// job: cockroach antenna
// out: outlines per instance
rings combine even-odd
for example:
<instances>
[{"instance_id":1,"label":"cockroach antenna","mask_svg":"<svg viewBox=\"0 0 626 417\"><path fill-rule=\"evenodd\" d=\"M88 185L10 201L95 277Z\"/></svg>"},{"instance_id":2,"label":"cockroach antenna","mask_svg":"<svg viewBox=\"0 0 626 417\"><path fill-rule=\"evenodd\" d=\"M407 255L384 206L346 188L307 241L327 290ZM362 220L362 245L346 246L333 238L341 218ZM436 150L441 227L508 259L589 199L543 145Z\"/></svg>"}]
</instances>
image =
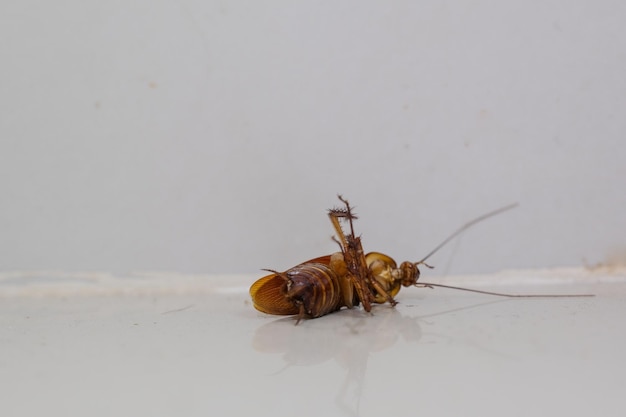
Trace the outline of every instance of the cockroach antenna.
<instances>
[{"instance_id":1,"label":"cockroach antenna","mask_svg":"<svg viewBox=\"0 0 626 417\"><path fill-rule=\"evenodd\" d=\"M594 296L594 294L513 294L488 291L467 288L427 282L416 282L414 286L431 288L436 287L458 290L490 295L514 298L529 298L533 297L540 298L551 297L549 298L562 297L587 297ZM448 243L467 229L476 224L491 217L512 209L518 207L520 203L513 203L480 216L470 221L458 229L438 245L419 261L414 266L423 265L431 269L435 268L424 262Z\"/></svg>"},{"instance_id":2,"label":"cockroach antenna","mask_svg":"<svg viewBox=\"0 0 626 417\"><path fill-rule=\"evenodd\" d=\"M480 216L470 221L461 227L449 236L432 250L423 258L416 264L422 264L426 265L425 261L437 252L448 243L453 239L472 226L482 221L499 214L512 209L519 206L519 203L513 203L490 212Z\"/></svg>"}]
</instances>

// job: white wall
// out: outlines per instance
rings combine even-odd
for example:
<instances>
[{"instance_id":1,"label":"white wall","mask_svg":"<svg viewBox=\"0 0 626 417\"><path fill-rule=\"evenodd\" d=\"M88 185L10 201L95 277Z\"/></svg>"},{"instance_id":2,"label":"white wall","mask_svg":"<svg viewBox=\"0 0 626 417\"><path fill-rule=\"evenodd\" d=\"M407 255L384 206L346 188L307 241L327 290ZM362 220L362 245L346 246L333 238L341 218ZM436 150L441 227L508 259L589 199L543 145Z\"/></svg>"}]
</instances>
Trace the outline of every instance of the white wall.
<instances>
[{"instance_id":1,"label":"white wall","mask_svg":"<svg viewBox=\"0 0 626 417\"><path fill-rule=\"evenodd\" d=\"M366 250L384 251L397 258L417 260L465 221L516 200L521 207L480 225L431 259L441 273L485 272L506 268L592 264L625 250L626 175L626 3L619 1L450 1L446 2L380 1L296 2L284 1L73 1L39 2L6 0L0 5L0 270L28 269L113 270L176 270L192 273L250 272L266 266L282 270L308 258L335 251L325 210L336 203L335 193L342 193L356 205Z\"/></svg>"}]
</instances>

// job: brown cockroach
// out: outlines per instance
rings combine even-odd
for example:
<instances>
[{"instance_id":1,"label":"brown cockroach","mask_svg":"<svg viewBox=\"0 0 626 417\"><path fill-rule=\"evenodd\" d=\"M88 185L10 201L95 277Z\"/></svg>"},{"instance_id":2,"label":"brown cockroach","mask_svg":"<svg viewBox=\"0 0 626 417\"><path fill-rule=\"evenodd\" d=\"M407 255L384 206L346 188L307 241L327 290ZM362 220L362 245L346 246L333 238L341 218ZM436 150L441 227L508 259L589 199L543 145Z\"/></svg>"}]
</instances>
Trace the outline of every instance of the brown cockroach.
<instances>
[{"instance_id":1,"label":"brown cockroach","mask_svg":"<svg viewBox=\"0 0 626 417\"><path fill-rule=\"evenodd\" d=\"M398 303L393 299L402 286L432 287L440 287L506 297L574 297L591 296L591 294L562 294L556 295L499 293L418 281L420 274L419 265L433 268L424 262L451 240L469 227L485 219L515 207L517 204L508 205L479 217L467 223L452 234L418 262L402 262L399 267L391 257L377 252L364 253L360 237L355 235L353 221L357 219L348 201L339 195L339 199L345 207L329 209L328 214L337 236L332 238L340 247L341 251L333 254L312 259L282 272L266 269L270 274L259 279L251 286L250 291L254 307L261 312L276 315L297 315L296 325L303 317L316 318L336 311L344 307L350 308L362 304L365 311L370 313L372 303L383 304L387 302L394 306ZM348 222L351 231L346 235L341 225L341 221Z\"/></svg>"}]
</instances>

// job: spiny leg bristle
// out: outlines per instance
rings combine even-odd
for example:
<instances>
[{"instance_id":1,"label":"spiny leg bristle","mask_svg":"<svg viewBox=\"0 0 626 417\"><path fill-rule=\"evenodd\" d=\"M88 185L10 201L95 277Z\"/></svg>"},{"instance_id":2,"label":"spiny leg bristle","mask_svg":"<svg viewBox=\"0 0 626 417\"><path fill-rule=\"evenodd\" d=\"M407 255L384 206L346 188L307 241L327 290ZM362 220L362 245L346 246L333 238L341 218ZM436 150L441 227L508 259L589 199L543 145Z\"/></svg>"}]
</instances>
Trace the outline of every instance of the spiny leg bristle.
<instances>
[{"instance_id":1,"label":"spiny leg bristle","mask_svg":"<svg viewBox=\"0 0 626 417\"><path fill-rule=\"evenodd\" d=\"M358 218L352 211L347 208L340 207L336 207L328 210L329 214L333 216L338 218L351 219L358 219Z\"/></svg>"}]
</instances>

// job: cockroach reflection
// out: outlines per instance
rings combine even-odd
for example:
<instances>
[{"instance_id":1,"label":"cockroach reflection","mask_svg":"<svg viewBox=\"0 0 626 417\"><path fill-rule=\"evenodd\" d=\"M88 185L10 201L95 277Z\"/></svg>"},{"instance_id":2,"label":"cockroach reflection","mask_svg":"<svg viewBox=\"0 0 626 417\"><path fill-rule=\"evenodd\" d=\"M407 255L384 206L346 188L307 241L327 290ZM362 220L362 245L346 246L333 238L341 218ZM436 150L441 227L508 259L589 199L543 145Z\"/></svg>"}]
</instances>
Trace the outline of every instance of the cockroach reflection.
<instances>
[{"instance_id":1,"label":"cockroach reflection","mask_svg":"<svg viewBox=\"0 0 626 417\"><path fill-rule=\"evenodd\" d=\"M592 296L588 294L563 294L555 295L533 294L512 294L492 292L418 281L420 274L419 265L432 268L426 261L447 243L468 228L481 221L515 207L517 204L508 205L479 217L467 223L452 234L418 262L403 262L399 265L389 256L376 252L364 253L360 236L355 235L353 223L357 218L348 201L339 195L339 199L344 206L328 210L328 215L336 233L333 239L340 247L340 252L312 259L282 272L266 269L270 274L259 279L251 286L250 291L254 307L261 312L276 315L297 315L296 325L302 318L317 318L336 311L344 307L351 308L361 304L366 312L370 312L373 304L389 303L394 307L397 303L394 298L401 288L410 286L431 288L440 287L505 297L577 297ZM342 222L349 226L349 232L345 233L342 226Z\"/></svg>"}]
</instances>

